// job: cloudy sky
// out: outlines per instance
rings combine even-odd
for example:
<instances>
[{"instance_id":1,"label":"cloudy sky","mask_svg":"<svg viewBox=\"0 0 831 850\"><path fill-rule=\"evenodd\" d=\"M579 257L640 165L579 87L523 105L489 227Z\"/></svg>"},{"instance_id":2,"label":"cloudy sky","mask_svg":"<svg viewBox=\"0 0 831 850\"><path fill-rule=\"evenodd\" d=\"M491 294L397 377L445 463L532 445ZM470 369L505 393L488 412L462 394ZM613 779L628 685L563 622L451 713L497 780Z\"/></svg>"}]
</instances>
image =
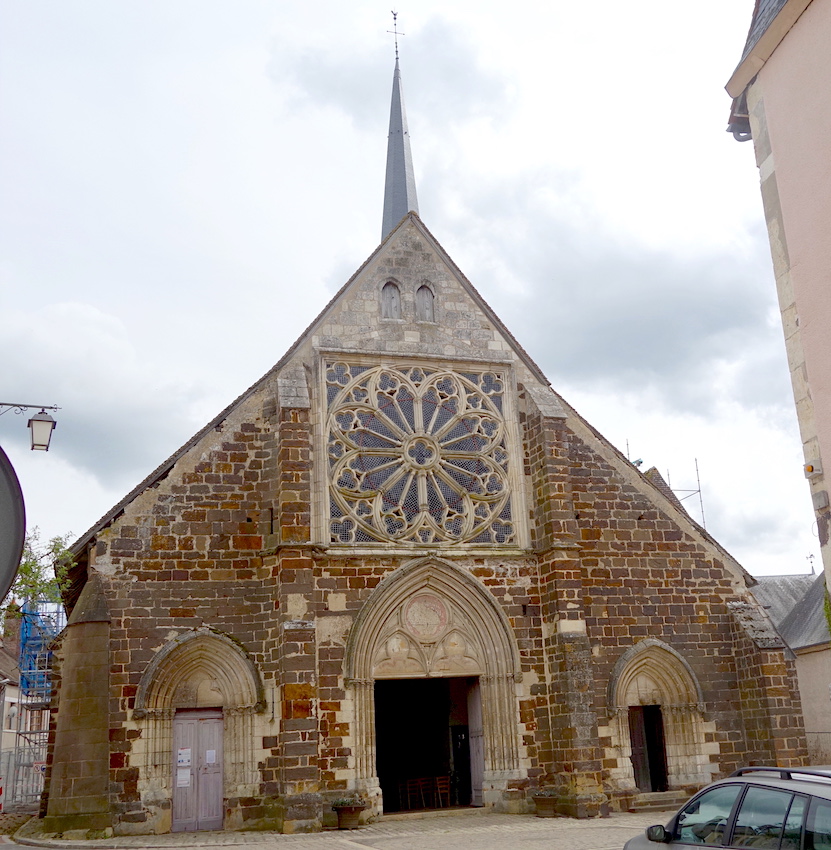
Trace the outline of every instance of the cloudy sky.
<instances>
[{"instance_id":1,"label":"cloudy sky","mask_svg":"<svg viewBox=\"0 0 831 850\"><path fill-rule=\"evenodd\" d=\"M81 533L219 410L265 373L379 242L393 50L389 2L271 0L0 0L0 363L0 401L59 404L58 425L49 454L28 452L25 416L0 416L0 440L16 467L27 499L28 522L48 534ZM676 489L695 489L698 460L707 528L753 573L804 572L818 548L794 414L751 144L738 144L724 131L730 101L723 88L742 50L754 0L536 2L423 1L398 4L402 71L422 218L567 399L621 450L658 467ZM698 497L686 503L699 520Z\"/></svg>"}]
</instances>

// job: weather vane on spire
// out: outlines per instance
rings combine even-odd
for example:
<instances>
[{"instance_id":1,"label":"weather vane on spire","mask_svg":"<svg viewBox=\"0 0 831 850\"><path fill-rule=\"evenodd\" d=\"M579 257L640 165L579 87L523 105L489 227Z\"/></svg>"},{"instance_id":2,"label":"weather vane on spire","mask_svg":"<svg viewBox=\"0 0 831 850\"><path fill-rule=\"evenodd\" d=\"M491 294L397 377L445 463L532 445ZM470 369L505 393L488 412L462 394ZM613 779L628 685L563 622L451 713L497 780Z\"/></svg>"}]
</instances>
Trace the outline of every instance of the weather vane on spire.
<instances>
[{"instance_id":1,"label":"weather vane on spire","mask_svg":"<svg viewBox=\"0 0 831 850\"><path fill-rule=\"evenodd\" d=\"M395 10L390 11L393 16L394 22L394 30L386 32L394 34L395 44L395 57L397 61L399 59L398 40L398 35L405 35L405 33L399 33L397 29L397 13Z\"/></svg>"}]
</instances>

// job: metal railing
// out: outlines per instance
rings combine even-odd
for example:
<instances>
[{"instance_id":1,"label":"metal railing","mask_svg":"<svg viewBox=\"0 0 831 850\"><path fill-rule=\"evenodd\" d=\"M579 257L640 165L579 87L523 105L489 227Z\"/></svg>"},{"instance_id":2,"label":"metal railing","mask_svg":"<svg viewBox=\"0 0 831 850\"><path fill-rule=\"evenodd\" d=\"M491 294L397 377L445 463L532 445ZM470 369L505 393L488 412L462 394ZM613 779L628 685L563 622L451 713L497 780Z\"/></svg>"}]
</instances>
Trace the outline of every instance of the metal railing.
<instances>
[{"instance_id":1,"label":"metal railing","mask_svg":"<svg viewBox=\"0 0 831 850\"><path fill-rule=\"evenodd\" d=\"M43 786L43 767L32 759L33 754L30 748L15 747L0 751L0 811L5 812L37 811Z\"/></svg>"}]
</instances>

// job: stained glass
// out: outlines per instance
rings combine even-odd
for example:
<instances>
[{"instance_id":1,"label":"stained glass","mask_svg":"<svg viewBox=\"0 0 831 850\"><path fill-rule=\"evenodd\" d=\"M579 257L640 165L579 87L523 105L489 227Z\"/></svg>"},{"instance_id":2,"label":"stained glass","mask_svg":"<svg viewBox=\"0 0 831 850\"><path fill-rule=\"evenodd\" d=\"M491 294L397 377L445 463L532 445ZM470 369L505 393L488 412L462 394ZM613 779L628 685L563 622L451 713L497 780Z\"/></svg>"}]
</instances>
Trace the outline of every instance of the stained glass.
<instances>
[{"instance_id":1,"label":"stained glass","mask_svg":"<svg viewBox=\"0 0 831 850\"><path fill-rule=\"evenodd\" d=\"M423 543L511 543L515 540L508 475L509 452L503 413L504 377L495 371L459 374L449 370L418 367L364 367L341 362L327 363L328 439L331 541L337 543L381 542L395 540Z\"/></svg>"}]
</instances>

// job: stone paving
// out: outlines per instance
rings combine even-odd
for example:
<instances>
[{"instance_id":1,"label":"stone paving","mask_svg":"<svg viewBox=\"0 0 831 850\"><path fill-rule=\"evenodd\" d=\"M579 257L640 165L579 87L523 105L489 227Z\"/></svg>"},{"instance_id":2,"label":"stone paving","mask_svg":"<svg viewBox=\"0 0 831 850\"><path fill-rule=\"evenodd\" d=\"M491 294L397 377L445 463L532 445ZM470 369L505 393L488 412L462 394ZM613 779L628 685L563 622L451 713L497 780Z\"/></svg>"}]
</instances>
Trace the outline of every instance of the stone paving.
<instances>
[{"instance_id":1,"label":"stone paving","mask_svg":"<svg viewBox=\"0 0 831 850\"><path fill-rule=\"evenodd\" d=\"M14 838L14 843L54 848L97 848L104 850L139 850L143 848L161 848L165 850L181 847L193 848L244 847L252 850L350 850L373 848L377 850L621 850L627 840L652 824L666 822L673 813L617 814L601 819L578 820L565 818L543 819L530 816L485 813L481 810L467 810L439 816L400 819L386 818L357 830L344 831L332 830L314 834L284 835L273 833L217 832L187 833L76 841L39 838L26 829Z\"/></svg>"}]
</instances>

